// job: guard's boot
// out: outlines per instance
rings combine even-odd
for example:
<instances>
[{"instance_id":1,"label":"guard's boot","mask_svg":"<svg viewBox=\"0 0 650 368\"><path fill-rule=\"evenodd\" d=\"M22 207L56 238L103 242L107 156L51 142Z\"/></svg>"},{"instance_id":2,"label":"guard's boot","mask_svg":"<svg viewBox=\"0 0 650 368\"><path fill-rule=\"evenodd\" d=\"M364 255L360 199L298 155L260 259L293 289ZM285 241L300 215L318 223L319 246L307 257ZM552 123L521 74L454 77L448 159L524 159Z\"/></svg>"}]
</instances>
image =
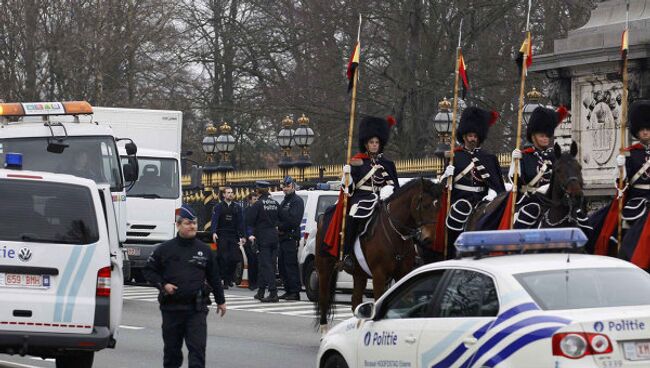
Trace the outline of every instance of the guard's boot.
<instances>
[{"instance_id":1,"label":"guard's boot","mask_svg":"<svg viewBox=\"0 0 650 368\"><path fill-rule=\"evenodd\" d=\"M261 299L260 301L263 303L275 303L279 302L279 298L277 294L277 291L271 291L267 297Z\"/></svg>"},{"instance_id":2,"label":"guard's boot","mask_svg":"<svg viewBox=\"0 0 650 368\"><path fill-rule=\"evenodd\" d=\"M354 270L354 266L355 260L353 255L351 254L346 254L343 259L342 264L342 266L343 270L349 274L352 274Z\"/></svg>"},{"instance_id":3,"label":"guard's boot","mask_svg":"<svg viewBox=\"0 0 650 368\"><path fill-rule=\"evenodd\" d=\"M253 297L256 299L262 301L264 299L265 289L263 288L259 288L257 294Z\"/></svg>"}]
</instances>

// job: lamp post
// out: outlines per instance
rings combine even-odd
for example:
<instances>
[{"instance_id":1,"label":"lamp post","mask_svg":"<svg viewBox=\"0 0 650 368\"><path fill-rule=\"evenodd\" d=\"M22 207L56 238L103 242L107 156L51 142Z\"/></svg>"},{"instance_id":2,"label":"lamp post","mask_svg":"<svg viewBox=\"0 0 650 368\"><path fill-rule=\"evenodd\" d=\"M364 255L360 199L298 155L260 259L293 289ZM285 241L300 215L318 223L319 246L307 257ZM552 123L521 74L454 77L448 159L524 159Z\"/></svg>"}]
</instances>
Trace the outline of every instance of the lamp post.
<instances>
[{"instance_id":1,"label":"lamp post","mask_svg":"<svg viewBox=\"0 0 650 368\"><path fill-rule=\"evenodd\" d=\"M217 132L217 128L211 123L206 124L206 135L202 141L202 148L203 152L207 155L206 162L203 168L204 172L211 173L217 170L217 165L214 161L214 155L216 151L216 139L215 135Z\"/></svg>"},{"instance_id":2,"label":"lamp post","mask_svg":"<svg viewBox=\"0 0 650 368\"><path fill-rule=\"evenodd\" d=\"M531 91L526 94L526 104L524 105L523 116L523 122L527 125L532 114L537 107L541 107L545 106L540 103L542 98L542 94L533 87Z\"/></svg>"},{"instance_id":3,"label":"lamp post","mask_svg":"<svg viewBox=\"0 0 650 368\"><path fill-rule=\"evenodd\" d=\"M445 98L438 103L438 112L433 119L433 124L434 130L438 136L439 142L434 152L434 156L444 159L445 153L451 149L451 144L450 140L452 127L452 113L451 111L452 103Z\"/></svg>"},{"instance_id":4,"label":"lamp post","mask_svg":"<svg viewBox=\"0 0 650 368\"><path fill-rule=\"evenodd\" d=\"M278 164L278 166L283 170L283 176L286 176L288 174L288 170L294 165L291 158L291 149L294 144L294 131L292 128L294 121L287 115L282 121L282 127L277 136L278 143L282 151L282 155Z\"/></svg>"},{"instance_id":5,"label":"lamp post","mask_svg":"<svg viewBox=\"0 0 650 368\"><path fill-rule=\"evenodd\" d=\"M215 142L216 150L221 154L221 159L216 169L217 171L221 172L222 176L222 185L226 185L226 173L235 170L229 158L229 154L234 150L235 146L235 138L231 135L232 130L231 126L227 122L223 122L223 124L219 128L219 135L216 139L216 144Z\"/></svg>"},{"instance_id":6,"label":"lamp post","mask_svg":"<svg viewBox=\"0 0 650 368\"><path fill-rule=\"evenodd\" d=\"M301 171L301 180L304 180L304 174L305 168L312 165L309 155L309 146L313 143L315 134L311 127L309 127L309 118L303 114L298 120L298 128L295 130L293 138L297 146L301 148L301 154L295 164Z\"/></svg>"}]
</instances>

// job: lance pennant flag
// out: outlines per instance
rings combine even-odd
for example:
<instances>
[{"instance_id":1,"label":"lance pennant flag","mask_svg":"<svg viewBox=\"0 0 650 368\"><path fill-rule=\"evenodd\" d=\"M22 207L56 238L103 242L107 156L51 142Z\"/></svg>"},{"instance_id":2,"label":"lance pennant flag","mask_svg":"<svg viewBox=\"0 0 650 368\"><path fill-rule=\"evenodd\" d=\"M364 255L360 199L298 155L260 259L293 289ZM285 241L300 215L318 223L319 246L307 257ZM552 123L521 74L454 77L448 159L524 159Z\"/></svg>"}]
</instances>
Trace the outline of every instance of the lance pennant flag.
<instances>
[{"instance_id":1,"label":"lance pennant flag","mask_svg":"<svg viewBox=\"0 0 650 368\"><path fill-rule=\"evenodd\" d=\"M462 98L465 99L467 94L467 92L469 89L469 84L466 67L462 53L462 51L459 51L459 75L461 78L463 83Z\"/></svg>"},{"instance_id":2,"label":"lance pennant flag","mask_svg":"<svg viewBox=\"0 0 650 368\"><path fill-rule=\"evenodd\" d=\"M620 65L621 71L621 75L623 75L625 71L624 69L625 67L625 60L627 59L629 47L628 41L629 35L629 30L625 29L622 34L621 41L621 57L622 57Z\"/></svg>"},{"instance_id":3,"label":"lance pennant flag","mask_svg":"<svg viewBox=\"0 0 650 368\"><path fill-rule=\"evenodd\" d=\"M520 71L523 66L524 62L525 57L525 64L526 70L531 66L533 62L532 53L532 44L530 36L530 33L528 33L526 38L523 42L518 54L516 61Z\"/></svg>"},{"instance_id":4,"label":"lance pennant flag","mask_svg":"<svg viewBox=\"0 0 650 368\"><path fill-rule=\"evenodd\" d=\"M357 41L354 47L353 52L350 58L347 69L347 77L349 81L348 88L348 93L353 89L355 81L355 72L359 64L360 43Z\"/></svg>"}]
</instances>

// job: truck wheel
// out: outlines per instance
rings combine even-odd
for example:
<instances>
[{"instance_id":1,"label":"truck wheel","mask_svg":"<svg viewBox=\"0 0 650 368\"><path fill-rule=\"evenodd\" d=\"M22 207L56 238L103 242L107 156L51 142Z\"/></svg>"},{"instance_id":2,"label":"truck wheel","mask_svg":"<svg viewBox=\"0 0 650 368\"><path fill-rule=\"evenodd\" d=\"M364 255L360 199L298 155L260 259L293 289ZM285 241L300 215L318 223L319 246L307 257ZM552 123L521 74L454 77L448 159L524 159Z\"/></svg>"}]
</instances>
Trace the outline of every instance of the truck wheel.
<instances>
[{"instance_id":1,"label":"truck wheel","mask_svg":"<svg viewBox=\"0 0 650 368\"><path fill-rule=\"evenodd\" d=\"M94 352L90 351L79 352L69 353L65 355L56 358L56 368L91 368L93 364L94 356Z\"/></svg>"},{"instance_id":2,"label":"truck wheel","mask_svg":"<svg viewBox=\"0 0 650 368\"><path fill-rule=\"evenodd\" d=\"M310 301L314 302L318 302L318 288L319 290L318 281L318 274L315 268L314 263L314 259L312 258L306 261L303 266L303 281L307 297Z\"/></svg>"},{"instance_id":3,"label":"truck wheel","mask_svg":"<svg viewBox=\"0 0 650 368\"><path fill-rule=\"evenodd\" d=\"M336 353L331 355L325 360L323 367L324 368L348 368L348 366L344 359L340 354Z\"/></svg>"}]
</instances>

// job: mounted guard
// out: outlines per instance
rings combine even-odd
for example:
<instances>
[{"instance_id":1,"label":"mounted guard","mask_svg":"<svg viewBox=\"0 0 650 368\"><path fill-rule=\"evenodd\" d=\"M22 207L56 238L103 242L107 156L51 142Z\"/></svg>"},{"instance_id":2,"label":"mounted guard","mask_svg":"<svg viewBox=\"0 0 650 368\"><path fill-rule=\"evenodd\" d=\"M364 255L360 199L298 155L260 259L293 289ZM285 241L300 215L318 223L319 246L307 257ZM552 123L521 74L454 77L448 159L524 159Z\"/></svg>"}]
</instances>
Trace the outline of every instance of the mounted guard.
<instances>
[{"instance_id":1,"label":"mounted guard","mask_svg":"<svg viewBox=\"0 0 650 368\"><path fill-rule=\"evenodd\" d=\"M365 231L368 221L371 217L379 200L379 193L384 186L391 185L395 190L399 188L398 176L394 162L384 156L383 151L389 140L391 127L396 123L392 115L386 119L368 116L360 122L358 143L360 152L353 156L349 165L344 165L344 174L351 174L352 182L348 189L350 197L348 201L349 209L345 231L343 267L346 272L351 273L354 267L354 256L352 251L357 238Z\"/></svg>"},{"instance_id":2,"label":"mounted guard","mask_svg":"<svg viewBox=\"0 0 650 368\"><path fill-rule=\"evenodd\" d=\"M482 201L491 201L500 193L506 191L497 157L481 147L487 138L489 129L498 119L498 113L485 110L475 107L468 107L462 112L457 134L457 141L462 145L455 148L454 160L453 165L448 165L440 181L452 176L453 178L450 206L446 221L448 236L448 256L453 258L455 254L454 242L460 233L465 230L465 225L475 207Z\"/></svg>"},{"instance_id":3,"label":"mounted guard","mask_svg":"<svg viewBox=\"0 0 650 368\"><path fill-rule=\"evenodd\" d=\"M556 110L538 106L532 113L526 129L526 139L532 145L522 151L515 149L512 153L512 159L508 176L513 179L515 164L520 163L519 171L518 189L520 194L516 206L516 211L513 228L518 229L530 228L536 225L542 213L546 194L549 188L553 171L553 165L556 159L553 145L555 128L569 115L567 109L562 106Z\"/></svg>"}]
</instances>

